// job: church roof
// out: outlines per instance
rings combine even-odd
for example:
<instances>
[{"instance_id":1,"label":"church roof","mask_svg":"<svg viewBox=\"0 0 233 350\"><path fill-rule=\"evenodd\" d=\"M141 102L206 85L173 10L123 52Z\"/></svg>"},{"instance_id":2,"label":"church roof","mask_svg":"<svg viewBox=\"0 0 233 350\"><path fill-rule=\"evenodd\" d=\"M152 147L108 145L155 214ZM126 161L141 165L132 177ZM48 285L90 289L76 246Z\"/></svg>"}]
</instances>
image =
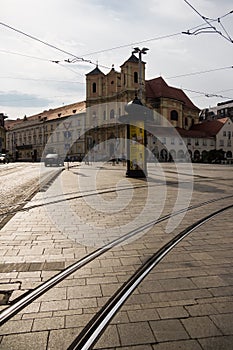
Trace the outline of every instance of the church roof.
<instances>
[{"instance_id":1,"label":"church roof","mask_svg":"<svg viewBox=\"0 0 233 350\"><path fill-rule=\"evenodd\" d=\"M87 75L97 75L101 74L104 75L104 74L98 67L97 65L92 71L86 74Z\"/></svg>"},{"instance_id":2,"label":"church roof","mask_svg":"<svg viewBox=\"0 0 233 350\"><path fill-rule=\"evenodd\" d=\"M138 63L139 61L139 59L133 54L120 66L122 66L127 63L129 62Z\"/></svg>"},{"instance_id":3,"label":"church roof","mask_svg":"<svg viewBox=\"0 0 233 350\"><path fill-rule=\"evenodd\" d=\"M181 89L169 86L164 80L162 77L159 77L146 81L146 97L149 98L161 98L161 97L174 99L183 102L186 107L199 111L199 108L195 106L185 93Z\"/></svg>"}]
</instances>

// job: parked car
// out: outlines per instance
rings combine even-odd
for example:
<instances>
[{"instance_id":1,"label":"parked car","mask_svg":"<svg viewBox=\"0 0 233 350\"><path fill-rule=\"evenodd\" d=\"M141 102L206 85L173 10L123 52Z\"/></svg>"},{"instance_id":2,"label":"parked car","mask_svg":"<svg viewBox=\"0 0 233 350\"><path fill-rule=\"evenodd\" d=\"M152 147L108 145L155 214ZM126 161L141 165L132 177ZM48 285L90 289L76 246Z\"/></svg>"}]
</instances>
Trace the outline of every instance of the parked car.
<instances>
[{"instance_id":1,"label":"parked car","mask_svg":"<svg viewBox=\"0 0 233 350\"><path fill-rule=\"evenodd\" d=\"M44 165L47 166L54 166L52 165L59 166L64 166L64 162L62 158L57 154L47 154L44 160Z\"/></svg>"},{"instance_id":2,"label":"parked car","mask_svg":"<svg viewBox=\"0 0 233 350\"><path fill-rule=\"evenodd\" d=\"M6 154L4 154L0 153L0 163L6 164L4 163L9 163L10 160L8 155Z\"/></svg>"}]
</instances>

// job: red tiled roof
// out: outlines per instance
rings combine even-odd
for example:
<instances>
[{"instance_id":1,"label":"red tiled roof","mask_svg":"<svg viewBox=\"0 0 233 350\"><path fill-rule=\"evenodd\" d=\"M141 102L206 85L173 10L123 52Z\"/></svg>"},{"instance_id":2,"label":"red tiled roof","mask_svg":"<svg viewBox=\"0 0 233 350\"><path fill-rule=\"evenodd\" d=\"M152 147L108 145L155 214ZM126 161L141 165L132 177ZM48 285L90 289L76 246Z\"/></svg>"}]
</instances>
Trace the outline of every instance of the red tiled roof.
<instances>
[{"instance_id":1,"label":"red tiled roof","mask_svg":"<svg viewBox=\"0 0 233 350\"><path fill-rule=\"evenodd\" d=\"M162 77L152 79L146 81L146 97L149 98L159 98L164 97L173 99L178 100L184 103L184 105L190 108L199 111L201 110L192 103L192 102L182 90L174 87L171 87L166 83Z\"/></svg>"},{"instance_id":2,"label":"red tiled roof","mask_svg":"<svg viewBox=\"0 0 233 350\"><path fill-rule=\"evenodd\" d=\"M192 138L207 138L211 136L209 135L204 131L202 130L188 130L177 127L176 128L176 129L180 135L181 137Z\"/></svg>"},{"instance_id":3,"label":"red tiled roof","mask_svg":"<svg viewBox=\"0 0 233 350\"><path fill-rule=\"evenodd\" d=\"M215 136L221 129L228 119L229 118L223 118L221 119L213 120L209 121L205 121L201 123L193 125L190 129L190 131L199 131L203 132L208 136Z\"/></svg>"},{"instance_id":4,"label":"red tiled roof","mask_svg":"<svg viewBox=\"0 0 233 350\"><path fill-rule=\"evenodd\" d=\"M54 108L55 109L46 110L38 114L26 117L25 121L32 122L37 122L42 119L46 117L47 122L49 120L58 119L64 117L68 117L68 116L82 113L86 112L86 102L84 101L80 101L82 102L78 102L60 107ZM19 118L15 120L7 120L5 123L6 128L12 129L15 126L20 124L24 122L24 118Z\"/></svg>"}]
</instances>

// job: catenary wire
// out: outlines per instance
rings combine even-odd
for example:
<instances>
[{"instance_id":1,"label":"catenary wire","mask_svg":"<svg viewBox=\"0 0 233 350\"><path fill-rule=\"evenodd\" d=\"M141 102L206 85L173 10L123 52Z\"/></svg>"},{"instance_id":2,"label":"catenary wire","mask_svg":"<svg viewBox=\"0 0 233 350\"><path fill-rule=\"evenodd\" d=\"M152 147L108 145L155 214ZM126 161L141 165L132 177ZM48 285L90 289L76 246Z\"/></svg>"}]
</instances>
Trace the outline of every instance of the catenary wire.
<instances>
[{"instance_id":1,"label":"catenary wire","mask_svg":"<svg viewBox=\"0 0 233 350\"><path fill-rule=\"evenodd\" d=\"M231 41L229 42L233 43L233 40L227 36L224 35L215 28L211 23L212 20L214 19L210 20L206 17L201 14L197 9L186 0L183 1L192 8L204 21L208 24L210 28L212 28L214 31L215 32L219 34L228 41ZM221 17L213 21L220 21L220 19L227 16L228 15L233 13L233 11L231 11ZM184 31L184 34L194 34L189 31L191 30L189 30L185 33Z\"/></svg>"},{"instance_id":2,"label":"catenary wire","mask_svg":"<svg viewBox=\"0 0 233 350\"><path fill-rule=\"evenodd\" d=\"M168 77L165 78L167 79L171 79L183 77L187 77L189 76L202 74L212 72L223 70L232 69L233 67L233 66L228 66L224 67L212 69L200 71L190 73L186 73L179 75Z\"/></svg>"},{"instance_id":3,"label":"catenary wire","mask_svg":"<svg viewBox=\"0 0 233 350\"><path fill-rule=\"evenodd\" d=\"M28 37L41 43L55 49L74 57L73 61L76 62L75 60L85 62L96 65L96 63L94 63L90 60L87 60L82 57L79 57L60 48L56 46L42 40L24 32L13 27L5 23L1 22L0 21L0 25L2 25L10 29ZM144 42L148 42L153 40L157 40L170 37L176 36L181 34L184 32L179 32L181 33L176 33L150 39L147 39L142 41L124 45L118 46L114 48L102 50L98 51L98 53L107 51L123 47L129 46L140 43ZM205 95L207 97L217 97L228 98L230 97L217 96L214 94L192 91L191 91ZM190 6L206 21L206 18L199 13L196 9L194 9L192 5L187 2L189 1L183 0ZM227 13L221 17L224 17L231 13L231 12ZM58 63L60 63L60 61L52 61L51 59L51 62ZM108 69L110 68L105 66L101 65L100 66ZM212 28L216 29L216 28L211 25ZM188 91L190 90L187 89L182 89ZM66 60L67 63L70 60ZM199 27L200 26L196 26L195 28Z\"/></svg>"}]
</instances>

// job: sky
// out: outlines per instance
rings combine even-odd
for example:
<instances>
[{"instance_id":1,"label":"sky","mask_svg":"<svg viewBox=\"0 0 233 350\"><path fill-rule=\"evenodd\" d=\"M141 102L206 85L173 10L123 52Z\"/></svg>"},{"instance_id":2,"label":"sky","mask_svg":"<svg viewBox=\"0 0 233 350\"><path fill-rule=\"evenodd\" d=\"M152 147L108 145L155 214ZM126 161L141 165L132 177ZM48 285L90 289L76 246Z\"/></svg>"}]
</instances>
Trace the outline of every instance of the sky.
<instances>
[{"instance_id":1,"label":"sky","mask_svg":"<svg viewBox=\"0 0 233 350\"><path fill-rule=\"evenodd\" d=\"M134 47L149 49L143 59L146 63L146 80L162 76L168 85L183 89L195 105L201 109L216 106L217 103L233 99L233 33L233 25L232 0L123 0L0 0L0 113L4 113L10 119L20 118L42 112L42 111L85 100L86 89L84 76L93 69L97 63L99 67L104 73L108 73L114 63L115 70L120 71L120 65L130 57ZM203 18L207 18L208 23Z\"/></svg>"}]
</instances>

